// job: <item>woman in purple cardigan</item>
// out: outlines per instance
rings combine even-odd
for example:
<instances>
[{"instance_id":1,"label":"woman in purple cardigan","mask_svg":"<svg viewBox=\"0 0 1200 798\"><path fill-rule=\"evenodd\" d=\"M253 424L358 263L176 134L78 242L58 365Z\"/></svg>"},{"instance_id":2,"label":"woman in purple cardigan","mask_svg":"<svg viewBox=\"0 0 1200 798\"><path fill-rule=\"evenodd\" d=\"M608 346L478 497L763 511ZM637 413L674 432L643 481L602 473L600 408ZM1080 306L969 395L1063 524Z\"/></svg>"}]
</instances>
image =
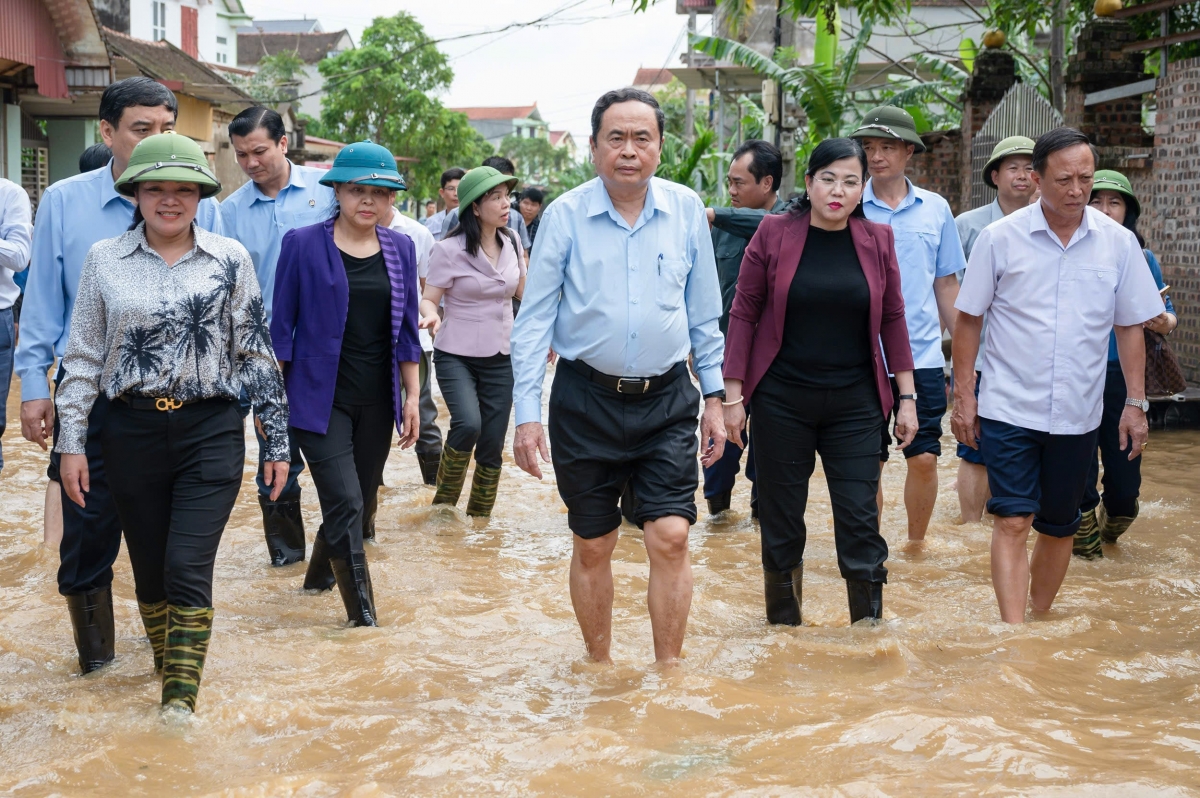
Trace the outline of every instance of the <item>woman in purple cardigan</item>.
<instances>
[{"instance_id":1,"label":"woman in purple cardigan","mask_svg":"<svg viewBox=\"0 0 1200 798\"><path fill-rule=\"evenodd\" d=\"M888 546L880 533L877 503L879 426L894 404L888 369L893 370L900 392L895 431L903 450L917 431L912 360L892 229L864 219L860 204L868 165L860 144L845 138L824 141L813 150L805 175L806 192L788 213L765 217L745 252L729 322L725 354L726 422L729 440L740 440L746 421L745 402L753 418L767 617L770 623L797 625L801 622L803 558L806 539L805 513L809 481L819 452L829 487L839 568L847 584L851 622L881 618Z\"/></svg>"},{"instance_id":2,"label":"woman in purple cardigan","mask_svg":"<svg viewBox=\"0 0 1200 798\"><path fill-rule=\"evenodd\" d=\"M291 412L290 426L313 476L323 516L304 583L307 589L329 589L336 582L352 626L377 626L372 586L363 545L364 519L370 514L390 449L393 424L399 429L401 448L413 445L418 433L418 363L421 353L417 330L419 290L414 246L409 238L378 224L405 184L395 168L395 159L383 146L360 141L341 150L322 183L334 187L339 212L323 223L293 230L283 237L275 280L271 337L283 371Z\"/></svg>"}]
</instances>

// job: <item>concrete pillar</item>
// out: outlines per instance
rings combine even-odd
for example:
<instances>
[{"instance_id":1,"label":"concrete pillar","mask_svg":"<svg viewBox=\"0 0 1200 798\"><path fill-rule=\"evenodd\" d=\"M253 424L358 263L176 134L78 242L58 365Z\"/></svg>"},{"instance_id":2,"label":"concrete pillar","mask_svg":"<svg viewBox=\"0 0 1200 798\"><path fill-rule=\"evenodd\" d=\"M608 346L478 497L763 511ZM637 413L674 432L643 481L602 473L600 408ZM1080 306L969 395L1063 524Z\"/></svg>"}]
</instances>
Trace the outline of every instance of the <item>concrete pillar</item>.
<instances>
[{"instance_id":1,"label":"concrete pillar","mask_svg":"<svg viewBox=\"0 0 1200 798\"><path fill-rule=\"evenodd\" d=\"M1145 54L1141 52L1124 53L1121 46L1138 40L1137 35L1129 21L1106 18L1095 18L1082 27L1076 41L1076 52L1070 57L1066 77L1066 105L1064 115L1065 124L1083 131L1097 147L1150 147L1153 139L1142 128L1142 97L1138 95L1084 107L1085 94L1141 81L1151 77L1144 69Z\"/></svg>"},{"instance_id":2,"label":"concrete pillar","mask_svg":"<svg viewBox=\"0 0 1200 798\"><path fill-rule=\"evenodd\" d=\"M21 180L21 122L19 105L0 105L0 168L3 176L11 181L19 184Z\"/></svg>"},{"instance_id":3,"label":"concrete pillar","mask_svg":"<svg viewBox=\"0 0 1200 798\"><path fill-rule=\"evenodd\" d=\"M49 180L51 184L58 181L79 174L78 163L80 155L95 142L95 122L91 119L52 119L47 121L47 134L49 141Z\"/></svg>"},{"instance_id":4,"label":"concrete pillar","mask_svg":"<svg viewBox=\"0 0 1200 798\"><path fill-rule=\"evenodd\" d=\"M963 114L961 128L963 143L961 154L961 196L959 208L971 209L972 163L972 141L1005 94L1017 81L1015 60L1011 53L1001 49L986 49L978 54L962 98L963 104Z\"/></svg>"}]
</instances>

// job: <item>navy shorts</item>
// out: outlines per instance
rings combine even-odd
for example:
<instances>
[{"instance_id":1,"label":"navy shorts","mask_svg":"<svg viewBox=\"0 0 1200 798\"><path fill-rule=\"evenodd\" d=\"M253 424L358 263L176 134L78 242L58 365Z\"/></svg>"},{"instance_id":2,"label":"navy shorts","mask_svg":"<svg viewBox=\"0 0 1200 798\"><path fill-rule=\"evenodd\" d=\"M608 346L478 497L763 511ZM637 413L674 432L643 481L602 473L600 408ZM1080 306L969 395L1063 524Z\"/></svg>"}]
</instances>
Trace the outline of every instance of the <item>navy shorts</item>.
<instances>
[{"instance_id":1,"label":"navy shorts","mask_svg":"<svg viewBox=\"0 0 1200 798\"><path fill-rule=\"evenodd\" d=\"M987 503L987 511L998 517L1034 515L1033 528L1040 533L1059 538L1072 537L1080 525L1080 507L1091 465L1096 456L1098 429L1080 435L1055 435L980 417L981 447L987 467L989 485L992 497Z\"/></svg>"},{"instance_id":2,"label":"navy shorts","mask_svg":"<svg viewBox=\"0 0 1200 798\"><path fill-rule=\"evenodd\" d=\"M976 448L974 449L960 442L957 445L956 453L959 458L969 463L982 466L985 465L982 455L982 448ZM981 374L978 372L975 373L975 387L974 392L977 403L978 402ZM980 441L976 439L977 446Z\"/></svg>"},{"instance_id":3,"label":"navy shorts","mask_svg":"<svg viewBox=\"0 0 1200 798\"><path fill-rule=\"evenodd\" d=\"M920 454L931 453L936 457L941 454L942 419L947 409L945 374L943 368L922 368L913 371L915 391L917 395L916 404L918 430L913 440L902 452L907 459ZM894 433L895 415L898 404L900 391L893 377L891 383L894 402L893 410L883 422L881 439L880 462L887 462L890 456L889 451L893 441L890 431Z\"/></svg>"}]
</instances>

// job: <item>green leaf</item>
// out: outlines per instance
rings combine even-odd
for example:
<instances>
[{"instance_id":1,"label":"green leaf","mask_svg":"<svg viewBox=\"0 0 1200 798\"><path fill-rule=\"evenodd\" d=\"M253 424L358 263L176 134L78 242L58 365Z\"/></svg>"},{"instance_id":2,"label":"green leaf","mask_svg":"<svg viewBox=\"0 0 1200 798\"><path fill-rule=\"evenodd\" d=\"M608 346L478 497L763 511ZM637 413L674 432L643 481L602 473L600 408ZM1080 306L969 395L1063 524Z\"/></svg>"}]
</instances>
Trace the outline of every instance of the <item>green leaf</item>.
<instances>
[{"instance_id":1,"label":"green leaf","mask_svg":"<svg viewBox=\"0 0 1200 798\"><path fill-rule=\"evenodd\" d=\"M972 72L975 58L977 54L977 47L972 38L964 37L960 43L958 48L959 56L964 68L968 73Z\"/></svg>"}]
</instances>

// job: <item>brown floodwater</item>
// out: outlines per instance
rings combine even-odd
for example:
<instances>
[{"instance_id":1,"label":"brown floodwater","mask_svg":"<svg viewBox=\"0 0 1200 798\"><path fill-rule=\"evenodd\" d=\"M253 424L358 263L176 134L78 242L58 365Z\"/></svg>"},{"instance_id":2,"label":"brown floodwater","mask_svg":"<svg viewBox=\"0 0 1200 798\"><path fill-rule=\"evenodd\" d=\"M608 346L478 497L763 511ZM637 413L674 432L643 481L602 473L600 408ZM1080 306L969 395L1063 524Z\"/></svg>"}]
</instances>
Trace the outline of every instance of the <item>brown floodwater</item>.
<instances>
[{"instance_id":1,"label":"brown floodwater","mask_svg":"<svg viewBox=\"0 0 1200 798\"><path fill-rule=\"evenodd\" d=\"M378 543L368 546L381 628L349 630L337 592L313 595L300 591L304 567L269 568L248 461L246 482L218 555L214 589L217 620L195 717L165 719L124 552L116 565L117 661L96 674L79 677L67 613L55 585L57 553L40 545L45 454L20 439L14 386L0 487L0 794L16 796L293 796L666 794L872 796L931 795L1200 796L1200 531L1193 494L1200 483L1200 432L1155 432L1145 459L1142 516L1116 549L1097 562L1073 561L1055 610L1047 617L1016 628L1000 624L989 580L989 526L957 524L953 455L940 458L941 491L926 546L906 551L901 464L886 468L884 530L892 550L882 626L851 629L833 549L828 495L818 468L810 504L803 628L769 628L763 617L758 533L748 518L748 491L741 481L729 520L700 519L690 540L696 587L682 668L655 669L644 597L649 567L637 529L625 528L615 554L614 666L587 663L568 597L570 537L551 471L541 484L506 462L496 513L488 524L432 510L412 453L395 451L388 465L378 520ZM315 493L306 477L305 512L310 538L320 519Z\"/></svg>"}]
</instances>

